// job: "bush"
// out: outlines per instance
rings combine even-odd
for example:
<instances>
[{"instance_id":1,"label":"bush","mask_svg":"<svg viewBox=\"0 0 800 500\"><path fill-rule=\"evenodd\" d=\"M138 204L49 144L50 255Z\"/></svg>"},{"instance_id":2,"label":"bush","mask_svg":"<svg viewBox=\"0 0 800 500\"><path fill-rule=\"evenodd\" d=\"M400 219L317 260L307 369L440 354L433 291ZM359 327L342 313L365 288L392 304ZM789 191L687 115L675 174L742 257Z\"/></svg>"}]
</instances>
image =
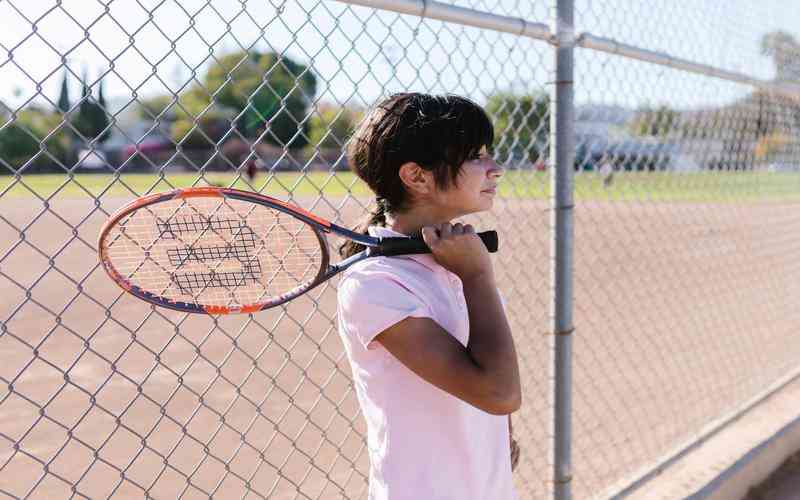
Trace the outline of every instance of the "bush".
<instances>
[{"instance_id":1,"label":"bush","mask_svg":"<svg viewBox=\"0 0 800 500\"><path fill-rule=\"evenodd\" d=\"M28 168L60 170L58 162L67 166L70 148L69 138L63 125L61 115L56 113L48 113L40 109L32 107L19 112L15 120L12 116L4 117L0 123L0 159L9 164L15 169L21 167L35 158ZM48 137L51 132L58 128L57 132Z\"/></svg>"}]
</instances>

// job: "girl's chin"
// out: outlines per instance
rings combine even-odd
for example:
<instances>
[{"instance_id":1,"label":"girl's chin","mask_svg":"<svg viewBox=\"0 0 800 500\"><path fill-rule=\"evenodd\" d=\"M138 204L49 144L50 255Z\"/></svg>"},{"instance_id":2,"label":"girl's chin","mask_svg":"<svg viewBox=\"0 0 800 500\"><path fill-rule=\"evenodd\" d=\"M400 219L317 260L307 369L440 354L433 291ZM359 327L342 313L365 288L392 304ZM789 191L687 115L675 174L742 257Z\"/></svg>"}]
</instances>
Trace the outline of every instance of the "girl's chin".
<instances>
[{"instance_id":1,"label":"girl's chin","mask_svg":"<svg viewBox=\"0 0 800 500\"><path fill-rule=\"evenodd\" d=\"M492 209L494 201L492 198L487 200L482 200L482 202L476 205L469 213L475 213L484 212Z\"/></svg>"}]
</instances>

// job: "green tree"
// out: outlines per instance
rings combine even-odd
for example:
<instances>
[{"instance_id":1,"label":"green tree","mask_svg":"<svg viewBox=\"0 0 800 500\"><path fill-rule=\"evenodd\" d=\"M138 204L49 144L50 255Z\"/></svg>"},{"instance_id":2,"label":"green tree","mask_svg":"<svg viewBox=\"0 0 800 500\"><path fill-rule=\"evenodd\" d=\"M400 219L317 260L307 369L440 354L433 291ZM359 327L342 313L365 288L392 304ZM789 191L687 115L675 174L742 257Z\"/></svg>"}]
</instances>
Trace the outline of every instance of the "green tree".
<instances>
[{"instance_id":1,"label":"green tree","mask_svg":"<svg viewBox=\"0 0 800 500\"><path fill-rule=\"evenodd\" d=\"M213 148L223 137L230 128L236 113L233 109L221 105L216 101L212 102L211 96L198 86L181 95L173 108L177 116L171 127L171 135L173 140L184 148L193 149L206 149Z\"/></svg>"},{"instance_id":2,"label":"green tree","mask_svg":"<svg viewBox=\"0 0 800 500\"><path fill-rule=\"evenodd\" d=\"M154 120L161 115L161 119L167 121L171 121L175 119L177 115L176 104L173 104L173 95L158 95L147 99L138 100L136 110L138 116L144 120Z\"/></svg>"},{"instance_id":3,"label":"green tree","mask_svg":"<svg viewBox=\"0 0 800 500\"><path fill-rule=\"evenodd\" d=\"M760 50L762 54L771 57L776 70L776 80L781 81L796 81L800 80L800 45L794 37L794 36L784 31L775 31L764 34L760 41Z\"/></svg>"},{"instance_id":4,"label":"green tree","mask_svg":"<svg viewBox=\"0 0 800 500\"><path fill-rule=\"evenodd\" d=\"M91 95L86 81L87 78L84 72L81 101L78 113L73 122L73 124L78 132L88 140L96 140L102 143L109 138L111 134L110 128L107 128L109 124L109 120L103 105ZM101 79L99 86L99 100L104 101Z\"/></svg>"},{"instance_id":5,"label":"green tree","mask_svg":"<svg viewBox=\"0 0 800 500\"><path fill-rule=\"evenodd\" d=\"M99 84L98 97L98 105L99 105L101 109L106 110L107 104L104 96L102 79Z\"/></svg>"},{"instance_id":6,"label":"green tree","mask_svg":"<svg viewBox=\"0 0 800 500\"><path fill-rule=\"evenodd\" d=\"M356 109L323 104L318 107L317 112L312 115L309 125L309 140L308 147L324 149L341 149L351 135L363 115L363 111Z\"/></svg>"},{"instance_id":7,"label":"green tree","mask_svg":"<svg viewBox=\"0 0 800 500\"><path fill-rule=\"evenodd\" d=\"M541 91L532 94L520 95L508 92L501 92L493 95L487 100L486 109L492 118L495 126L495 151L501 160L522 156L531 161L538 160L546 143L549 132L549 113L550 99L547 93Z\"/></svg>"},{"instance_id":8,"label":"green tree","mask_svg":"<svg viewBox=\"0 0 800 500\"><path fill-rule=\"evenodd\" d=\"M754 154L757 160L764 161L773 161L778 156L785 153L788 148L786 146L792 146L793 142L790 136L778 132L761 137L755 147Z\"/></svg>"},{"instance_id":9,"label":"green tree","mask_svg":"<svg viewBox=\"0 0 800 500\"><path fill-rule=\"evenodd\" d=\"M633 134L641 136L652 136L663 137L675 129L679 121L680 113L664 105L654 109L649 107L645 107L639 110L629 124L631 130Z\"/></svg>"},{"instance_id":10,"label":"green tree","mask_svg":"<svg viewBox=\"0 0 800 500\"><path fill-rule=\"evenodd\" d=\"M68 75L68 71L65 69L59 96L58 103L58 108L62 113L66 113L70 110L70 105L68 89L68 83L67 79Z\"/></svg>"},{"instance_id":11,"label":"green tree","mask_svg":"<svg viewBox=\"0 0 800 500\"><path fill-rule=\"evenodd\" d=\"M6 104L1 101L0 102L0 126L1 126L8 121L8 117L10 117L12 111Z\"/></svg>"},{"instance_id":12,"label":"green tree","mask_svg":"<svg viewBox=\"0 0 800 500\"><path fill-rule=\"evenodd\" d=\"M16 116L10 115L0 120L0 159L16 168L20 167L34 159L33 164L50 166L54 164L53 157L57 162L65 163L69 150L69 138L62 123L62 116L57 113L48 113L41 109L33 107L18 112Z\"/></svg>"},{"instance_id":13,"label":"green tree","mask_svg":"<svg viewBox=\"0 0 800 500\"><path fill-rule=\"evenodd\" d=\"M219 105L231 108L240 116L235 125L245 137L254 138L263 134L266 141L277 145L298 148L305 146L309 125L305 119L312 99L316 93L317 80L310 68L273 52L264 53L240 51L220 57L216 64L210 68L205 76L205 86Z\"/></svg>"}]
</instances>

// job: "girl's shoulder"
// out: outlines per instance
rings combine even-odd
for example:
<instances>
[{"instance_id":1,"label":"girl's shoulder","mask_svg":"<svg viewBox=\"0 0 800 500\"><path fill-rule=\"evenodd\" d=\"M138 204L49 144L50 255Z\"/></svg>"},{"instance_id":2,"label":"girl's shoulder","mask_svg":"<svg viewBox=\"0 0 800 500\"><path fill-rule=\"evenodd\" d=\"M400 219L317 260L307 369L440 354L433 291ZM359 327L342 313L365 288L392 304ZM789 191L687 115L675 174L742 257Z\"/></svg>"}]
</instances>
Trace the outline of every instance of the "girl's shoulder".
<instances>
[{"instance_id":1,"label":"girl's shoulder","mask_svg":"<svg viewBox=\"0 0 800 500\"><path fill-rule=\"evenodd\" d=\"M342 279L365 279L383 276L402 276L412 274L418 274L425 269L417 262L411 259L392 257L370 257L354 264L345 270L342 274Z\"/></svg>"},{"instance_id":2,"label":"girl's shoulder","mask_svg":"<svg viewBox=\"0 0 800 500\"><path fill-rule=\"evenodd\" d=\"M410 258L380 256L369 258L354 264L344 271L340 281L351 280L366 281L378 279L386 279L401 280L405 278L420 279L424 273L429 271L426 267Z\"/></svg>"}]
</instances>

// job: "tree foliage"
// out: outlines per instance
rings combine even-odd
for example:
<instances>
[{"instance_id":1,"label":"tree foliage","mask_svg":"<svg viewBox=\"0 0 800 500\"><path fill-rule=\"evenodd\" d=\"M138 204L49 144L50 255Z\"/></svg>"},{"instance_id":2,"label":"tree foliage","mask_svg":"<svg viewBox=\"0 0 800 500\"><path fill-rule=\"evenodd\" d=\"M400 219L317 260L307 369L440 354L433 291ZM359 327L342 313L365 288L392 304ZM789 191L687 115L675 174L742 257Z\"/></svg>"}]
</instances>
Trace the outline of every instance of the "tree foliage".
<instances>
[{"instance_id":1,"label":"tree foliage","mask_svg":"<svg viewBox=\"0 0 800 500\"><path fill-rule=\"evenodd\" d=\"M329 105L321 105L311 117L309 127L309 147L323 149L341 149L352 134L363 115L363 110Z\"/></svg>"},{"instance_id":2,"label":"tree foliage","mask_svg":"<svg viewBox=\"0 0 800 500\"><path fill-rule=\"evenodd\" d=\"M754 153L756 159L760 161L785 161L797 156L797 143L794 137L785 133L776 132L760 138L756 145Z\"/></svg>"},{"instance_id":3,"label":"tree foliage","mask_svg":"<svg viewBox=\"0 0 800 500\"><path fill-rule=\"evenodd\" d=\"M151 121L159 118L166 121L171 121L175 119L176 115L176 109L177 105L173 103L174 99L172 95L157 95L152 97L143 99L137 101L136 112L140 119Z\"/></svg>"},{"instance_id":4,"label":"tree foliage","mask_svg":"<svg viewBox=\"0 0 800 500\"><path fill-rule=\"evenodd\" d=\"M317 79L309 67L272 52L250 52L240 51L220 56L200 79L201 83L193 86L175 98L171 95L158 95L139 101L137 112L142 119L151 120L158 118L170 123L172 139L186 148L213 148L232 127L245 138L257 142L265 142L282 147L301 148L307 144L310 125L306 118L312 100L316 93Z\"/></svg>"},{"instance_id":5,"label":"tree foliage","mask_svg":"<svg viewBox=\"0 0 800 500\"><path fill-rule=\"evenodd\" d=\"M174 142L181 143L182 148L197 149L206 149L213 148L225 135L230 129L236 114L235 110L221 105L216 101L212 101L212 97L202 87L195 87L181 95L173 108L176 118L171 126L171 135Z\"/></svg>"},{"instance_id":6,"label":"tree foliage","mask_svg":"<svg viewBox=\"0 0 800 500\"><path fill-rule=\"evenodd\" d=\"M10 115L0 119L0 158L13 167L17 168L33 160L33 164L53 164L52 157L63 163L67 157L70 145L68 136L62 123L62 117L56 113L49 113L37 107L30 107L19 112L16 116Z\"/></svg>"},{"instance_id":7,"label":"tree foliage","mask_svg":"<svg viewBox=\"0 0 800 500\"><path fill-rule=\"evenodd\" d=\"M103 95L102 80L99 84L98 93L98 100L93 97L86 82L86 77L84 76L81 102L79 106L79 110L73 121L73 125L78 132L88 141L95 140L99 142L103 142L109 138L111 134L111 130L109 127L109 119L105 109L105 103Z\"/></svg>"},{"instance_id":8,"label":"tree foliage","mask_svg":"<svg viewBox=\"0 0 800 500\"><path fill-rule=\"evenodd\" d=\"M304 121L310 104L316 93L317 80L313 72L306 66L272 52L265 53L240 51L223 56L208 71L204 79L205 87L219 105L233 109L239 117L235 127L247 138L257 138L263 136L264 140L276 145L297 148L303 147L307 143L308 121Z\"/></svg>"},{"instance_id":9,"label":"tree foliage","mask_svg":"<svg viewBox=\"0 0 800 500\"><path fill-rule=\"evenodd\" d=\"M521 95L508 92L500 92L489 97L486 106L486 110L490 115L495 125L495 141L494 148L501 161L505 161L510 158L522 157L532 161L538 160L540 156L546 153L542 150L546 147L549 130L549 112L550 102L549 95L542 91L531 94Z\"/></svg>"},{"instance_id":10,"label":"tree foliage","mask_svg":"<svg viewBox=\"0 0 800 500\"><path fill-rule=\"evenodd\" d=\"M630 127L633 134L641 136L650 136L663 137L674 131L678 125L680 120L680 113L664 105L657 108L646 107L639 110L630 123Z\"/></svg>"},{"instance_id":11,"label":"tree foliage","mask_svg":"<svg viewBox=\"0 0 800 500\"><path fill-rule=\"evenodd\" d=\"M60 91L58 102L58 109L63 113L68 113L70 106L67 75L68 77L68 71L65 69Z\"/></svg>"},{"instance_id":12,"label":"tree foliage","mask_svg":"<svg viewBox=\"0 0 800 500\"><path fill-rule=\"evenodd\" d=\"M776 79L783 82L800 80L800 45L794 37L794 36L784 31L773 31L763 35L760 41L760 49L762 54L771 57L776 70Z\"/></svg>"}]
</instances>

